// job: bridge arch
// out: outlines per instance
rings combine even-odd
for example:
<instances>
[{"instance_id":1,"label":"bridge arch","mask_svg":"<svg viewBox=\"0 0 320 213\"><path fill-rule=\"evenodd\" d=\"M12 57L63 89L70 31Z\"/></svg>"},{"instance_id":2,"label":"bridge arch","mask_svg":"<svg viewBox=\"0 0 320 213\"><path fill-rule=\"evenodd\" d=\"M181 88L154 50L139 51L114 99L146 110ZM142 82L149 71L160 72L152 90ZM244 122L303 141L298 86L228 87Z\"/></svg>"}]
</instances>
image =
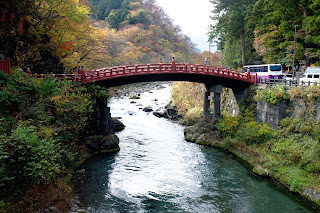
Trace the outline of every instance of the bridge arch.
<instances>
[{"instance_id":1,"label":"bridge arch","mask_svg":"<svg viewBox=\"0 0 320 213\"><path fill-rule=\"evenodd\" d=\"M96 83L108 87L120 86L132 83L156 81L186 81L202 83L206 85L222 85L225 87L242 90L253 84L256 84L256 75L252 75L249 73L244 73L226 68L221 68L214 66L176 63L174 61L171 63L167 63L145 64L113 67L109 68L104 68L87 71L81 71L81 84L85 84Z\"/></svg>"},{"instance_id":2,"label":"bridge arch","mask_svg":"<svg viewBox=\"0 0 320 213\"><path fill-rule=\"evenodd\" d=\"M221 68L213 66L189 64L179 64L174 61L170 63L144 64L128 66L121 66L108 68L104 68L88 71L80 71L81 77L81 84L88 84L95 83L107 87L112 87L141 82L164 81L185 81L201 83L205 84L207 90L204 96L204 115L209 115L212 111L215 117L220 117L220 98L223 87L231 88L233 91L238 102L245 97L246 92L250 85L255 84L257 79L256 75L251 75L250 72L244 73L226 68ZM214 101L214 110L210 109L210 101ZM214 97L210 99L210 93L214 93Z\"/></svg>"}]
</instances>

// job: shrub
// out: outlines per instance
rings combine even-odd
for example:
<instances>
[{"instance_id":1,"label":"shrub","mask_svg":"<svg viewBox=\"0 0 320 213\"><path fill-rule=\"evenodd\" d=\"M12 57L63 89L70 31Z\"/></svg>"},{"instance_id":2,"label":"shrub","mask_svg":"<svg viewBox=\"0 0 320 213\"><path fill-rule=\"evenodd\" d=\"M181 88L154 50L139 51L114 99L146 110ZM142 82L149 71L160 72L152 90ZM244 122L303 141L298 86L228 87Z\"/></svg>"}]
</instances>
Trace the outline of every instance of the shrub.
<instances>
[{"instance_id":1,"label":"shrub","mask_svg":"<svg viewBox=\"0 0 320 213\"><path fill-rule=\"evenodd\" d=\"M320 145L319 141L309 140L307 144L304 146L303 155L301 161L302 168L303 168L307 171L312 173L316 173L319 174L320 172Z\"/></svg>"},{"instance_id":2,"label":"shrub","mask_svg":"<svg viewBox=\"0 0 320 213\"><path fill-rule=\"evenodd\" d=\"M62 135L66 142L71 137L76 137L80 132L82 130L86 127L90 118L90 114L93 113L93 105L91 97L89 94L84 93L77 88L69 86L64 87L62 92L50 98L50 101L53 103L54 107L52 111L53 116L56 118L55 124L54 124L57 129Z\"/></svg>"},{"instance_id":3,"label":"shrub","mask_svg":"<svg viewBox=\"0 0 320 213\"><path fill-rule=\"evenodd\" d=\"M47 183L53 180L63 167L62 156L67 156L71 161L71 156L67 151L63 151L62 145L52 137L56 133L52 130L47 128L45 131L40 131L36 126L32 125L33 121L29 120L24 122L22 120L12 132L11 136L2 139L0 143L0 174L1 172L0 180L0 184L5 187L2 196L8 193L16 192L19 189L24 189L33 184Z\"/></svg>"},{"instance_id":4,"label":"shrub","mask_svg":"<svg viewBox=\"0 0 320 213\"><path fill-rule=\"evenodd\" d=\"M296 134L307 135L312 137L316 139L320 137L319 128L320 130L320 124L315 122L311 119L306 119L298 117L291 117L287 118L284 118L284 119L280 121L278 132L281 133L278 135L282 135L288 136L291 134Z\"/></svg>"},{"instance_id":5,"label":"shrub","mask_svg":"<svg viewBox=\"0 0 320 213\"><path fill-rule=\"evenodd\" d=\"M257 89L257 93L255 97L254 97L256 101L263 101L270 104L274 105L278 104L282 101L286 101L289 100L289 95L284 88L284 86L282 85L277 86L279 87L266 88L261 91Z\"/></svg>"},{"instance_id":6,"label":"shrub","mask_svg":"<svg viewBox=\"0 0 320 213\"><path fill-rule=\"evenodd\" d=\"M105 104L107 104L108 100L110 96L107 88L97 85L93 84L92 84L90 85L88 85L87 88L88 93L90 93L93 97L94 99L98 99L100 101Z\"/></svg>"},{"instance_id":7,"label":"shrub","mask_svg":"<svg viewBox=\"0 0 320 213\"><path fill-rule=\"evenodd\" d=\"M286 137L282 137L278 139L273 141L272 145L271 150L275 156L276 155L279 159L281 159L283 165L293 165L298 164L302 156L303 150L302 152L302 147L299 143L301 139L301 137L293 135L292 135L287 138Z\"/></svg>"},{"instance_id":8,"label":"shrub","mask_svg":"<svg viewBox=\"0 0 320 213\"><path fill-rule=\"evenodd\" d=\"M172 86L171 93L171 98L172 102L176 105L180 113L181 112L187 112L187 110L196 107L203 107L203 95L204 89L202 84L189 82L174 82Z\"/></svg>"},{"instance_id":9,"label":"shrub","mask_svg":"<svg viewBox=\"0 0 320 213\"><path fill-rule=\"evenodd\" d=\"M239 129L236 135L238 139L244 141L247 145L256 144L262 143L266 141L271 139L272 137L273 130L270 126L270 125L263 123L258 124L257 122L253 121L244 124L245 126Z\"/></svg>"},{"instance_id":10,"label":"shrub","mask_svg":"<svg viewBox=\"0 0 320 213\"><path fill-rule=\"evenodd\" d=\"M290 190L295 192L300 191L298 190L302 188L300 187L307 185L309 180L308 175L305 171L298 168L293 167L293 168L288 167L284 167L283 169L283 173L285 173L286 178L290 186Z\"/></svg>"},{"instance_id":11,"label":"shrub","mask_svg":"<svg viewBox=\"0 0 320 213\"><path fill-rule=\"evenodd\" d=\"M187 125L193 125L202 115L203 111L204 110L200 107L197 106L192 108L187 111L184 117L185 123Z\"/></svg>"},{"instance_id":12,"label":"shrub","mask_svg":"<svg viewBox=\"0 0 320 213\"><path fill-rule=\"evenodd\" d=\"M242 118L241 116L237 116L235 117L229 114L225 113L223 113L222 116L221 120L220 118L217 124L217 128L219 131L218 135L222 137L234 137L238 129L240 120Z\"/></svg>"}]
</instances>

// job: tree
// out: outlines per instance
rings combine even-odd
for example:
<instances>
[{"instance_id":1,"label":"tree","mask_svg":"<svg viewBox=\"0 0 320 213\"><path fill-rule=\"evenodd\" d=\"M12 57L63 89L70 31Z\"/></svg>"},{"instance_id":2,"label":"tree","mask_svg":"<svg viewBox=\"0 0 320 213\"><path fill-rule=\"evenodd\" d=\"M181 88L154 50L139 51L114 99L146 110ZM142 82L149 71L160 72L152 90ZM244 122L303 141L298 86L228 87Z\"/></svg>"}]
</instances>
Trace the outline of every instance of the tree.
<instances>
[{"instance_id":1,"label":"tree","mask_svg":"<svg viewBox=\"0 0 320 213\"><path fill-rule=\"evenodd\" d=\"M233 54L233 58L236 56L241 58L240 62L236 57L235 60L225 61L226 64L230 66L234 65L237 66L244 65L248 62L252 61L254 57L254 53L251 41L253 37L253 29L247 23L248 18L251 6L256 0L237 0L233 1L227 0L211 0L215 7L212 18L216 23L215 25L212 25L212 30L209 32L211 41L215 40L219 43L218 49L226 53L236 52L236 54ZM241 41L241 45L239 49L230 49L235 47L231 45L239 40Z\"/></svg>"},{"instance_id":2,"label":"tree","mask_svg":"<svg viewBox=\"0 0 320 213\"><path fill-rule=\"evenodd\" d=\"M106 19L106 20L109 24L111 28L119 29L120 23L126 20L129 13L129 11L124 9L119 9L117 10L112 10Z\"/></svg>"},{"instance_id":3,"label":"tree","mask_svg":"<svg viewBox=\"0 0 320 213\"><path fill-rule=\"evenodd\" d=\"M305 13L303 8L306 8L305 1L285 0L272 0L268 1L264 0L259 0L255 5L253 9L252 23L255 23L255 34L254 45L258 53L264 57L264 61L268 63L273 63L280 62L287 66L292 66L292 61L294 49L294 26L297 25L301 26L303 21L303 17ZM296 43L296 59L303 59L303 42L301 43L303 36L303 30L298 30L298 39Z\"/></svg>"},{"instance_id":4,"label":"tree","mask_svg":"<svg viewBox=\"0 0 320 213\"><path fill-rule=\"evenodd\" d=\"M129 24L133 24L132 25L140 23L144 25L147 29L148 28L150 24L150 20L151 16L150 17L150 12L146 10L139 10L135 15L131 15L131 17L129 19Z\"/></svg>"}]
</instances>

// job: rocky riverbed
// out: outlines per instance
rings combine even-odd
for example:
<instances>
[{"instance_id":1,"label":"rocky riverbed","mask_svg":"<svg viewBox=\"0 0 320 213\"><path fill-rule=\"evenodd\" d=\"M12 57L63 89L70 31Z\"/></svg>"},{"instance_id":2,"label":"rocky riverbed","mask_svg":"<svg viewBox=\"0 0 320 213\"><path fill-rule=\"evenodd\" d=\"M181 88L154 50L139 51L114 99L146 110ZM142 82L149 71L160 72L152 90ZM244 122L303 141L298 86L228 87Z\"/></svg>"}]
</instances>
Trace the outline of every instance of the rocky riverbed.
<instances>
[{"instance_id":1,"label":"rocky riverbed","mask_svg":"<svg viewBox=\"0 0 320 213\"><path fill-rule=\"evenodd\" d=\"M144 112L151 113L157 117L162 118L160 117L167 118L172 120L176 120L180 118L182 118L178 115L178 111L175 105L171 102L167 103L164 107L160 107L156 109L155 109L150 106L144 106L138 103L137 104L137 100L141 98L140 94L146 92L152 93L152 90L159 90L164 88L164 85L171 85L171 82L149 82L145 83L138 83L119 87L113 88L110 89L110 94L115 97L117 98L121 98L128 97L133 100L129 103L131 104L139 106L139 109L143 110ZM152 101L156 102L159 100L156 98Z\"/></svg>"},{"instance_id":2,"label":"rocky riverbed","mask_svg":"<svg viewBox=\"0 0 320 213\"><path fill-rule=\"evenodd\" d=\"M139 106L139 109L147 113L152 113L154 116L167 118L170 119L175 120L179 118L177 110L175 106L170 102L165 105L165 107L160 106L155 109L150 106L145 106L136 102L141 98L140 94L147 92L152 93L152 91L162 89L166 86L172 84L169 82L149 82L147 83L141 83L123 86L109 89L110 94L115 98L128 98L131 100L130 104L134 105ZM80 154L80 162L82 162L94 155L99 154L104 154L110 152L114 152L119 150L119 140L117 136L112 132L109 136L91 136L85 139L84 147ZM80 202L77 195L73 198L74 204L70 211L70 213L90 212L90 208L88 208ZM72 181L75 187L78 184L84 183L86 178L86 169L80 169L76 170L73 176ZM114 123L114 131L117 132L123 130L126 126L119 120L121 120L120 116L119 118L112 118L112 122ZM157 104L158 100L156 97L153 101ZM131 111L131 115L135 114Z\"/></svg>"}]
</instances>

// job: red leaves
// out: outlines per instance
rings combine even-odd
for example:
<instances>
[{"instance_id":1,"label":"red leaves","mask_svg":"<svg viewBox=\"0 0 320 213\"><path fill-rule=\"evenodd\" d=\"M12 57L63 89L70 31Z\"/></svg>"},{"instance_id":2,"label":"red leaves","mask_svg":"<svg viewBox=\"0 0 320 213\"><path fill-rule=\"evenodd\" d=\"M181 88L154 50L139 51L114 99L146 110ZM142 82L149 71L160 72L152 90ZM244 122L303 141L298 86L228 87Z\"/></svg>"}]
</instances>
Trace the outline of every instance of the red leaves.
<instances>
[{"instance_id":1,"label":"red leaves","mask_svg":"<svg viewBox=\"0 0 320 213\"><path fill-rule=\"evenodd\" d=\"M15 23L13 22L15 18L16 17L14 13L13 13L9 16L11 17L10 20L12 25Z\"/></svg>"},{"instance_id":2,"label":"red leaves","mask_svg":"<svg viewBox=\"0 0 320 213\"><path fill-rule=\"evenodd\" d=\"M72 50L73 42L67 41L62 44L60 44L60 47L65 50L70 51Z\"/></svg>"},{"instance_id":3,"label":"red leaves","mask_svg":"<svg viewBox=\"0 0 320 213\"><path fill-rule=\"evenodd\" d=\"M23 23L24 17L21 17L19 20L18 29L18 33L20 37L23 33ZM8 10L6 9L2 9L4 10L1 10L2 15L0 20L1 22L5 22L6 20L6 15L8 12ZM10 16L10 21L11 25L14 25L15 24L14 21L16 19L16 15L15 13L11 13Z\"/></svg>"},{"instance_id":4,"label":"red leaves","mask_svg":"<svg viewBox=\"0 0 320 213\"><path fill-rule=\"evenodd\" d=\"M2 22L6 21L5 20L5 14L9 11L5 9L4 9L0 12L2 13L2 16L0 20Z\"/></svg>"},{"instance_id":5,"label":"red leaves","mask_svg":"<svg viewBox=\"0 0 320 213\"><path fill-rule=\"evenodd\" d=\"M19 23L18 32L20 36L23 34L23 21L24 17L21 17Z\"/></svg>"}]
</instances>

